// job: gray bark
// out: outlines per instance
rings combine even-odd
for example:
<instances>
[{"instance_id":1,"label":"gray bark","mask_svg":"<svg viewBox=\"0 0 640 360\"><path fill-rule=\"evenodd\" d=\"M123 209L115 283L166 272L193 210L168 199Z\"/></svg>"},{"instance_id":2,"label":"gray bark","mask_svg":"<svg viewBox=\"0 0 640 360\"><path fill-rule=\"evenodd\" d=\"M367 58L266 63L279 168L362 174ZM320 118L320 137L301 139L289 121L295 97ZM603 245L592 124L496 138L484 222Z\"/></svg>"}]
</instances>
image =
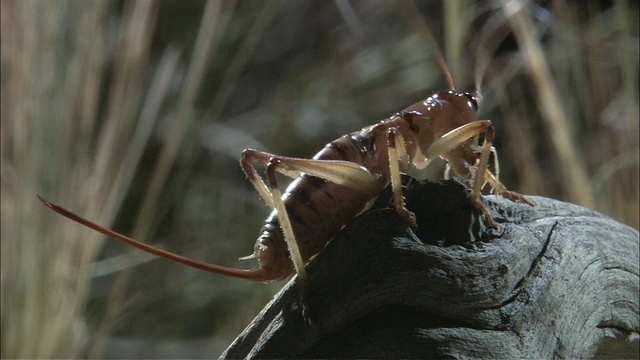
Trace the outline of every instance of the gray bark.
<instances>
[{"instance_id":1,"label":"gray bark","mask_svg":"<svg viewBox=\"0 0 640 360\"><path fill-rule=\"evenodd\" d=\"M533 207L490 196L484 197L483 201L495 220L503 225L499 230L486 229L469 204L467 188L454 181L420 183L410 180L405 193L408 207L418 215L417 231L410 230L387 205L388 195L375 207L355 220L308 265L311 284L303 292L294 277L221 356L227 358L489 358L494 359L549 358L638 357L639 309L639 236L637 231L593 211L570 204L540 197L530 197L538 203Z\"/></svg>"}]
</instances>

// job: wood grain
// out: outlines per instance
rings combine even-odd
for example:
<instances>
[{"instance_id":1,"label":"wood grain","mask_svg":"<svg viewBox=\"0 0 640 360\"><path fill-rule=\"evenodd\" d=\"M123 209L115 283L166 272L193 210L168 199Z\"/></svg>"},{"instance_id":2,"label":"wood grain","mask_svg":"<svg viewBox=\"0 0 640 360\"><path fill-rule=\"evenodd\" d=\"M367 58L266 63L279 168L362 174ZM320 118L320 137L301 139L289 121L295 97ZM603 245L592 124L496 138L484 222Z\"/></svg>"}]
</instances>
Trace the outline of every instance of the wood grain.
<instances>
[{"instance_id":1,"label":"wood grain","mask_svg":"<svg viewBox=\"0 0 640 360\"><path fill-rule=\"evenodd\" d=\"M303 291L294 277L221 356L227 358L588 358L598 357L637 358L639 325L639 236L637 231L593 211L570 204L540 197L530 197L538 203L534 208L491 196L484 197L483 201L496 221L503 225L499 230L486 229L468 203L468 188L456 181L422 182L408 180L405 195L408 207L417 214L418 227L415 232L401 222L393 210L388 208L388 194L382 197L373 209L363 214L343 230L308 266L312 283Z\"/></svg>"}]
</instances>

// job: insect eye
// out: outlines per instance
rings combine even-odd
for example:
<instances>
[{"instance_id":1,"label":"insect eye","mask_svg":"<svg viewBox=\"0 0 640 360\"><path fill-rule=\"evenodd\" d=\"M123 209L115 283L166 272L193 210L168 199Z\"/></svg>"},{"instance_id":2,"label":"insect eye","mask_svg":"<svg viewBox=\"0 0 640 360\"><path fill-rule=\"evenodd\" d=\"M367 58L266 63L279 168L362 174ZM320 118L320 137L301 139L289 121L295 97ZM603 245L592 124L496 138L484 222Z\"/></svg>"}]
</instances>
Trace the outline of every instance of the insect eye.
<instances>
[{"instance_id":1,"label":"insect eye","mask_svg":"<svg viewBox=\"0 0 640 360\"><path fill-rule=\"evenodd\" d=\"M472 94L468 92L463 93L463 94L466 98L467 96L469 106L475 110L473 111L478 111L479 104L478 103L478 99Z\"/></svg>"}]
</instances>

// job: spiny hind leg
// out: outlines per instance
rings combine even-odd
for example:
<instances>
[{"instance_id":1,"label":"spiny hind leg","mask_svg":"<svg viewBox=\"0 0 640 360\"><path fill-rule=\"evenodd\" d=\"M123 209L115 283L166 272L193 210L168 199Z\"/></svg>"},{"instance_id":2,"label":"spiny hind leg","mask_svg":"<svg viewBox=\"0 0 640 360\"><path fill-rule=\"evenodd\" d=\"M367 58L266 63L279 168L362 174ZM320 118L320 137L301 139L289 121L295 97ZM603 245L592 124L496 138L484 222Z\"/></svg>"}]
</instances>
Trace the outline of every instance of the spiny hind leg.
<instances>
[{"instance_id":1,"label":"spiny hind leg","mask_svg":"<svg viewBox=\"0 0 640 360\"><path fill-rule=\"evenodd\" d=\"M289 214L283 200L276 175L276 171L290 177L296 177L302 173L336 183L354 190L375 193L377 186L376 178L366 169L354 163L343 161L335 161L289 158L272 155L267 165L267 179L270 186L274 204L292 260L301 284L301 300L303 311L303 315L309 324L314 322L313 313L308 303L307 294L309 278L305 268L305 263L295 237Z\"/></svg>"},{"instance_id":2,"label":"spiny hind leg","mask_svg":"<svg viewBox=\"0 0 640 360\"><path fill-rule=\"evenodd\" d=\"M294 178L303 173L316 177L353 189L369 193L375 193L378 184L376 179L366 168L353 162L337 160L321 160L294 158L281 156L253 149L244 149L242 156L241 165L252 183L267 203L272 202L272 196L267 186L258 175L252 164L257 163L266 167L272 159L279 159L279 163L275 168L276 171L289 177Z\"/></svg>"},{"instance_id":3,"label":"spiny hind leg","mask_svg":"<svg viewBox=\"0 0 640 360\"><path fill-rule=\"evenodd\" d=\"M272 158L267 165L267 169L266 171L273 201L274 208L276 209L281 228L289 251L290 256L297 274L301 283L306 284L308 283L308 276L305 267L305 263L294 234L292 225L282 198L282 196L277 179L275 171L280 162L280 160L276 158Z\"/></svg>"},{"instance_id":4,"label":"spiny hind leg","mask_svg":"<svg viewBox=\"0 0 640 360\"><path fill-rule=\"evenodd\" d=\"M408 167L408 156L406 152L406 148L403 137L398 132L395 128L390 128L387 134L388 152L390 179L393 195L394 208L402 219L413 228L417 228L416 218L414 213L410 211L405 207L400 174L401 170L406 171ZM400 168L401 164L403 168Z\"/></svg>"},{"instance_id":5,"label":"spiny hind leg","mask_svg":"<svg viewBox=\"0 0 640 360\"><path fill-rule=\"evenodd\" d=\"M318 160L309 159L289 158L247 148L243 153L241 164L253 184L268 204L277 211L278 217L292 261L301 282L306 283L308 279L305 268L305 264L295 236L289 215L282 199L282 193L276 175L276 171L294 179L302 173L336 183L355 190L374 193L377 186L376 178L362 166L346 161ZM268 186L258 175L252 164L257 163L266 166Z\"/></svg>"},{"instance_id":6,"label":"spiny hind leg","mask_svg":"<svg viewBox=\"0 0 640 360\"><path fill-rule=\"evenodd\" d=\"M271 154L253 149L245 149L242 153L241 162L241 166L247 177L270 209L274 209L273 197L272 193L257 172L253 165L256 163L266 167L270 159L276 155Z\"/></svg>"}]
</instances>

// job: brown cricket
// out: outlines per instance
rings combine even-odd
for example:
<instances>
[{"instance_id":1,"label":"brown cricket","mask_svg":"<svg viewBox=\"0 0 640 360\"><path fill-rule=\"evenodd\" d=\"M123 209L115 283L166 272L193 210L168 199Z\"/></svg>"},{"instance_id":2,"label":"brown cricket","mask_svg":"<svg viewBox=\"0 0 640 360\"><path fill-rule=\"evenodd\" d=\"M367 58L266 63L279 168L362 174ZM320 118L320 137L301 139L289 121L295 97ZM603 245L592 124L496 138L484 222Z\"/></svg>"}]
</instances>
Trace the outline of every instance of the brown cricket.
<instances>
[{"instance_id":1,"label":"brown cricket","mask_svg":"<svg viewBox=\"0 0 640 360\"><path fill-rule=\"evenodd\" d=\"M253 149L245 149L242 154L241 165L249 180L272 211L261 230L252 255L245 258L257 258L260 268L249 270L233 268L201 262L150 246L94 223L38 196L47 207L64 216L112 238L161 257L203 270L227 276L254 281L272 281L286 278L295 271L303 284L309 282L305 264L358 215L367 210L387 186L391 185L395 210L402 219L412 227L416 227L415 215L404 207L400 175L412 165L419 170L425 168L433 158L440 157L447 161L447 167L461 178L474 178L470 202L484 218L486 225L497 226L478 199L486 181L492 187L493 193L518 202L535 205L519 193L508 191L498 179L497 160L493 147L494 128L490 120L479 120L477 114L481 99L478 81L474 94L455 91L451 76L440 54L436 51L439 62L447 78L449 91L439 92L375 124L345 135L329 143L311 159L285 157ZM295 179L282 195L275 173L280 173ZM257 172L254 164L266 167L266 183ZM494 151L495 175L488 169L489 157ZM478 147L478 135L485 133L482 145Z\"/></svg>"}]
</instances>

